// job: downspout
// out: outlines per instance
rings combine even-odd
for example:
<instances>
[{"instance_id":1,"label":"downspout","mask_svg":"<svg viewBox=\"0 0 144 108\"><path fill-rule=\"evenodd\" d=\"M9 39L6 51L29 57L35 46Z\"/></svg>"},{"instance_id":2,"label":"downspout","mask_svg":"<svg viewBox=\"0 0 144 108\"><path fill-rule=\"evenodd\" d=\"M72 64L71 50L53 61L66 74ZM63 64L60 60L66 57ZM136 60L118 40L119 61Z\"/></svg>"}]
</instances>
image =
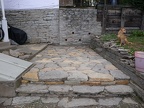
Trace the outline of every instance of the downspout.
<instances>
[{"instance_id":1,"label":"downspout","mask_svg":"<svg viewBox=\"0 0 144 108\"><path fill-rule=\"evenodd\" d=\"M1 4L2 14L2 28L4 32L4 37L3 42L9 42L8 31L7 21L5 15L4 4L3 0L1 0Z\"/></svg>"}]
</instances>

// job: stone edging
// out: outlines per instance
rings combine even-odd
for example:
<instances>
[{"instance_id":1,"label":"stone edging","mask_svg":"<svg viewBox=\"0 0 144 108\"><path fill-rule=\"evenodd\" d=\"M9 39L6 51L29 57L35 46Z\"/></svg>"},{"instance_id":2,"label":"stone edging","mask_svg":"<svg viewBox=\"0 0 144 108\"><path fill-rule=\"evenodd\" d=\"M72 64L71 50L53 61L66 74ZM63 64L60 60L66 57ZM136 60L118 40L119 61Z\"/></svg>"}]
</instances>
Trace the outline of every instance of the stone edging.
<instances>
[{"instance_id":1,"label":"stone edging","mask_svg":"<svg viewBox=\"0 0 144 108\"><path fill-rule=\"evenodd\" d=\"M140 74L140 73L135 70L134 65L134 57L129 55L127 50L123 49L120 47L114 44L116 43L112 42L109 42L105 43L100 40L99 37L95 36L97 37L92 38L90 46L91 48L103 57L108 60L115 65L118 69L122 70L125 74L131 77L131 82L132 82L131 84L136 93L144 100L144 76Z\"/></svg>"}]
</instances>

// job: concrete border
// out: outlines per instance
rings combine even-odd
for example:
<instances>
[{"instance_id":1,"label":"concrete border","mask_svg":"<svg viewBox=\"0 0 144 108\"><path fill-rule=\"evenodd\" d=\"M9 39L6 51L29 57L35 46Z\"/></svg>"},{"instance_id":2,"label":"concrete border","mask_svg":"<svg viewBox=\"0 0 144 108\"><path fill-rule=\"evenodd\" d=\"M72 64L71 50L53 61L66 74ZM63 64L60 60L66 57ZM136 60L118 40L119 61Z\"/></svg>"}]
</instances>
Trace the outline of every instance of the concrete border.
<instances>
[{"instance_id":1,"label":"concrete border","mask_svg":"<svg viewBox=\"0 0 144 108\"><path fill-rule=\"evenodd\" d=\"M92 38L90 46L91 48L103 57L108 60L119 69L121 70L127 75L131 77L131 84L130 84L140 98L142 98L143 102L144 100L144 78L140 76L141 75L137 72L136 72L135 68L133 68L130 66L126 64L121 62L120 59L122 59L122 57L120 53L116 50L112 50L111 48L104 48L103 45L104 44L100 39L96 38Z\"/></svg>"}]
</instances>

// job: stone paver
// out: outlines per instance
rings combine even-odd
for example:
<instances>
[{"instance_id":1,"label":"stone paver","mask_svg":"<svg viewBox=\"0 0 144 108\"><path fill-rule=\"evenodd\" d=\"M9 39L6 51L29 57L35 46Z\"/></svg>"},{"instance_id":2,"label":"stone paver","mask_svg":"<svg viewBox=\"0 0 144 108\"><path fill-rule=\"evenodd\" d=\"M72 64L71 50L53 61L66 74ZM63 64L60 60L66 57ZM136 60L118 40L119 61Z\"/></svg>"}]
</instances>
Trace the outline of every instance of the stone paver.
<instances>
[{"instance_id":1,"label":"stone paver","mask_svg":"<svg viewBox=\"0 0 144 108\"><path fill-rule=\"evenodd\" d=\"M60 94L58 93L68 94L70 90L72 90L71 86L65 85L54 85L49 87L49 91L52 93L55 93Z\"/></svg>"},{"instance_id":2,"label":"stone paver","mask_svg":"<svg viewBox=\"0 0 144 108\"><path fill-rule=\"evenodd\" d=\"M57 97L48 97L28 96L19 96L21 97L16 97L5 100L3 105L1 104L0 103L0 108L143 108L143 106L139 100L138 101L134 101L131 97L123 98L125 99L117 97L105 98L93 99L95 98L81 98L65 97L61 98Z\"/></svg>"},{"instance_id":3,"label":"stone paver","mask_svg":"<svg viewBox=\"0 0 144 108\"><path fill-rule=\"evenodd\" d=\"M109 93L116 94L129 94L133 93L133 91L131 87L124 85L117 85L113 86L114 85L110 86L105 87L105 88Z\"/></svg>"},{"instance_id":4,"label":"stone paver","mask_svg":"<svg viewBox=\"0 0 144 108\"><path fill-rule=\"evenodd\" d=\"M130 79L130 77L124 74L122 71L118 70L111 70L110 72L112 76L116 79L120 79L121 80L126 79Z\"/></svg>"},{"instance_id":5,"label":"stone paver","mask_svg":"<svg viewBox=\"0 0 144 108\"><path fill-rule=\"evenodd\" d=\"M45 97L47 98L41 98L43 104L44 103L58 103L60 101L59 98L55 97L51 98L49 97Z\"/></svg>"},{"instance_id":6,"label":"stone paver","mask_svg":"<svg viewBox=\"0 0 144 108\"><path fill-rule=\"evenodd\" d=\"M73 86L73 92L77 93L88 94L86 93L91 94L97 94L104 91L104 87L100 86Z\"/></svg>"},{"instance_id":7,"label":"stone paver","mask_svg":"<svg viewBox=\"0 0 144 108\"><path fill-rule=\"evenodd\" d=\"M69 74L68 78L66 79L69 81L87 81L88 80L88 76L87 75L82 73L83 72L78 71L74 71L73 73L72 70Z\"/></svg>"},{"instance_id":8,"label":"stone paver","mask_svg":"<svg viewBox=\"0 0 144 108\"><path fill-rule=\"evenodd\" d=\"M90 73L89 75L88 73L89 80L92 81L114 81L114 77L113 76L109 74L97 73Z\"/></svg>"},{"instance_id":9,"label":"stone paver","mask_svg":"<svg viewBox=\"0 0 144 108\"><path fill-rule=\"evenodd\" d=\"M43 81L61 81L65 79L67 79L68 75L69 74L63 71L53 70L55 71L41 72L39 74L39 79Z\"/></svg>"},{"instance_id":10,"label":"stone paver","mask_svg":"<svg viewBox=\"0 0 144 108\"><path fill-rule=\"evenodd\" d=\"M94 105L92 106L99 104L93 99L84 98L82 99L73 99L70 101L68 101L68 98L65 98L61 100L58 104L59 107L69 108L82 107L80 106L84 107L87 106L91 106Z\"/></svg>"},{"instance_id":11,"label":"stone paver","mask_svg":"<svg viewBox=\"0 0 144 108\"><path fill-rule=\"evenodd\" d=\"M122 99L123 98L111 98L107 99L99 99L98 103L99 101L99 105L106 106L108 106L119 105L119 104Z\"/></svg>"},{"instance_id":12,"label":"stone paver","mask_svg":"<svg viewBox=\"0 0 144 108\"><path fill-rule=\"evenodd\" d=\"M29 84L24 84L19 87L16 91L19 96L12 98L0 98L0 107L9 105L12 108L111 108L144 108L139 102L133 99L130 94L134 93L132 89L128 85L130 78L105 59L86 46L49 46L41 52L30 61L34 62L36 65L32 69L23 76L23 82ZM125 83L126 85L120 85Z\"/></svg>"},{"instance_id":13,"label":"stone paver","mask_svg":"<svg viewBox=\"0 0 144 108\"><path fill-rule=\"evenodd\" d=\"M138 104L138 103L130 98L124 98L123 101L124 103L131 104Z\"/></svg>"},{"instance_id":14,"label":"stone paver","mask_svg":"<svg viewBox=\"0 0 144 108\"><path fill-rule=\"evenodd\" d=\"M29 84L27 85L22 85L16 90L17 92L26 93L48 93L48 86L47 85L43 85L39 84L40 85L36 84L38 85Z\"/></svg>"},{"instance_id":15,"label":"stone paver","mask_svg":"<svg viewBox=\"0 0 144 108\"><path fill-rule=\"evenodd\" d=\"M12 105L17 105L24 104L31 103L40 99L40 97L34 97L30 96L32 97L28 97L20 96L22 97L17 97L13 98Z\"/></svg>"},{"instance_id":16,"label":"stone paver","mask_svg":"<svg viewBox=\"0 0 144 108\"><path fill-rule=\"evenodd\" d=\"M26 73L23 77L24 80L33 81L31 82L40 81L51 81L55 82L60 81L67 82L63 84L70 83L72 83L70 81L80 82L91 81L95 82L99 81L99 82L119 80L125 80L125 79L129 80L129 77L119 70L113 65L110 62L103 58L95 52L88 47L86 46L72 46L74 47L68 46L48 46L48 47L32 59L31 61L33 61L36 65L34 66L35 70L36 71ZM114 84L118 84L120 83L116 83Z\"/></svg>"}]
</instances>

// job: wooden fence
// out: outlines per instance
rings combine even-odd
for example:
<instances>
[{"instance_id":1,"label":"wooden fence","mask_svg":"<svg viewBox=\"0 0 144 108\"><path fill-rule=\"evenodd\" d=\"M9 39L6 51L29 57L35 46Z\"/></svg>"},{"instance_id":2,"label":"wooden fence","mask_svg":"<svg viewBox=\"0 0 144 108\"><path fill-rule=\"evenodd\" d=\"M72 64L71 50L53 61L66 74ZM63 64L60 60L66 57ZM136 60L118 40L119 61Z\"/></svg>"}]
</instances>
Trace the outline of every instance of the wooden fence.
<instances>
[{"instance_id":1,"label":"wooden fence","mask_svg":"<svg viewBox=\"0 0 144 108\"><path fill-rule=\"evenodd\" d=\"M102 23L102 33L111 33L116 32L118 31L120 27L125 27L128 31L129 32L133 30L139 29L143 28L142 13L141 11L131 7L127 7L116 5L118 6L106 5L107 6L102 5L98 5L97 10L97 21L101 21Z\"/></svg>"}]
</instances>

